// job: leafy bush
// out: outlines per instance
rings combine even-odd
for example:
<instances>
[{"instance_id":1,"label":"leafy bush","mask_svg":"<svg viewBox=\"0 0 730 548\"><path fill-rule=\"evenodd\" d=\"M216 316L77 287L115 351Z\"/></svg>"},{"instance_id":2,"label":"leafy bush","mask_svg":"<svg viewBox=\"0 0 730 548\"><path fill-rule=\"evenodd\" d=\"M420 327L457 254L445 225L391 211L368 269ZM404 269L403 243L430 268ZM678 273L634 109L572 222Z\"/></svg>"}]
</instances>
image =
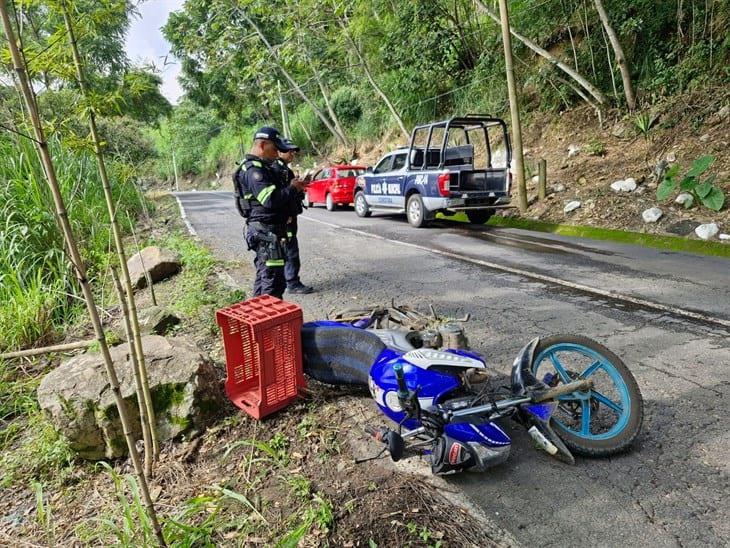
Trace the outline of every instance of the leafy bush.
<instances>
[{"instance_id":1,"label":"leafy bush","mask_svg":"<svg viewBox=\"0 0 730 548\"><path fill-rule=\"evenodd\" d=\"M337 89L332 95L331 101L332 107L340 122L346 126L356 124L360 119L362 115L362 106L358 94L353 88L347 87L343 87Z\"/></svg>"},{"instance_id":2,"label":"leafy bush","mask_svg":"<svg viewBox=\"0 0 730 548\"><path fill-rule=\"evenodd\" d=\"M725 196L721 188L714 184L717 175L711 175L703 180L700 178L715 161L715 157L707 155L696 159L682 180L678 183L679 164L675 164L665 172L663 181L658 187L656 193L658 200L662 201L667 199L678 189L683 192L687 192L693 195L694 201L698 202L715 211L719 211L724 204Z\"/></svg>"}]
</instances>

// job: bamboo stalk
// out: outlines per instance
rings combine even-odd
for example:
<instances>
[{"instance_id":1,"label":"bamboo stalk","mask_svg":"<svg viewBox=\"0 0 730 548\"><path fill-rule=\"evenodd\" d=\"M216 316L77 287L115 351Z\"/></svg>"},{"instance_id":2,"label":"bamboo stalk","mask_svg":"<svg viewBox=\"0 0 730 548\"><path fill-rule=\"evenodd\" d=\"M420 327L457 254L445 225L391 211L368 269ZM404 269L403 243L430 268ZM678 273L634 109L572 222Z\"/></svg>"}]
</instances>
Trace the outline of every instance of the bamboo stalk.
<instances>
[{"instance_id":1,"label":"bamboo stalk","mask_svg":"<svg viewBox=\"0 0 730 548\"><path fill-rule=\"evenodd\" d=\"M9 16L9 12L6 0L0 0L0 16L9 47L14 69L17 74L26 109L34 130L36 148L42 163L49 187L53 197L57 218L62 230L68 253L85 299L88 311L104 362L107 376L112 390L130 455L135 471L147 512L158 540L162 546L167 546L156 514L131 431L128 416L113 362L106 341L102 324L95 305L94 296L87 278L84 265L69 220L65 204L60 189L54 165L44 133L35 98L16 40Z\"/></svg>"},{"instance_id":2,"label":"bamboo stalk","mask_svg":"<svg viewBox=\"0 0 730 548\"><path fill-rule=\"evenodd\" d=\"M151 434L152 447L145 446L145 461L152 455L155 459L160 454L155 425L155 418L150 391L140 332L135 300L119 225L116 217L117 213L101 147L101 140L98 134L93 106L89 103L88 107L90 132L94 145L94 150L111 223L113 236L123 278L127 299L127 305L130 317L133 337L133 341L129 341L136 355L142 379L143 390L142 394L145 406L147 410L146 416ZM89 96L74 30L65 0L61 2L64 20L72 51L78 82L84 97L89 101Z\"/></svg>"},{"instance_id":3,"label":"bamboo stalk","mask_svg":"<svg viewBox=\"0 0 730 548\"><path fill-rule=\"evenodd\" d=\"M95 343L96 339L89 340L42 347L4 353L0 354L0 360L34 356L54 352L61 352L83 348L87 348Z\"/></svg>"},{"instance_id":4,"label":"bamboo stalk","mask_svg":"<svg viewBox=\"0 0 730 548\"><path fill-rule=\"evenodd\" d=\"M145 475L149 478L152 474L152 448L150 424L147 416L141 372L137 356L132 347L134 335L133 335L129 312L125 293L115 268L111 267L111 273L115 288L122 308L124 325L128 344L130 345L130 355L132 362L141 424L145 451Z\"/></svg>"}]
</instances>

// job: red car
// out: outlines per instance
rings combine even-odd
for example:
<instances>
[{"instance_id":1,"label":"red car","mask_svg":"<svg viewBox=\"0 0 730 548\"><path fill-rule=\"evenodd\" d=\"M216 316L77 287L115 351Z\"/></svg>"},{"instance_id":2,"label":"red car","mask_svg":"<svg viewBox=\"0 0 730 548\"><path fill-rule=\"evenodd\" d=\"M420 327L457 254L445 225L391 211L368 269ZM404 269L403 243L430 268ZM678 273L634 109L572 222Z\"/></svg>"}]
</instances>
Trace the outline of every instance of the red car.
<instances>
[{"instance_id":1,"label":"red car","mask_svg":"<svg viewBox=\"0 0 730 548\"><path fill-rule=\"evenodd\" d=\"M356 177L366 172L366 167L353 165L335 165L324 168L317 172L306 189L303 204L308 207L318 203L324 203L328 211L333 211L337 206L350 204L354 202L354 190Z\"/></svg>"}]
</instances>

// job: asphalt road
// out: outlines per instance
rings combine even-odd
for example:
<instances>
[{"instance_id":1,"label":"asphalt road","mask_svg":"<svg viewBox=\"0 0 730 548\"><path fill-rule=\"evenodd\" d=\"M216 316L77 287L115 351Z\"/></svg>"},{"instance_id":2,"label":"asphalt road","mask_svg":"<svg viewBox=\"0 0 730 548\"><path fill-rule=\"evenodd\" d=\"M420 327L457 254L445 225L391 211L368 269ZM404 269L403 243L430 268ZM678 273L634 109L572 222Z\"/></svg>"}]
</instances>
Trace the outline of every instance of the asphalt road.
<instances>
[{"instance_id":1,"label":"asphalt road","mask_svg":"<svg viewBox=\"0 0 730 548\"><path fill-rule=\"evenodd\" d=\"M623 358L638 379L645 401L644 431L632 452L614 458L598 460L580 459L571 467L534 450L525 432L511 428L514 444L509 462L486 473L449 476L450 487L459 489L500 526L526 545L557 546L701 546L730 544L730 437L725 421L730 404L728 367L730 363L730 261L508 229L466 226L443 222L430 229L412 229L401 216L379 215L360 220L351 210L331 212L315 207L299 218L303 281L318 288L318 293L290 297L304 307L306 319L322 318L328 311L358 304L400 302L425 308L429 302L448 315L473 314L467 328L472 347L485 355L497 374L506 375L516 352L530 337L555 333L581 333L601 341ZM242 222L235 211L230 193L199 192L178 194L192 228L223 259L252 259L241 239ZM702 314L708 321L689 320L682 312Z\"/></svg>"}]
</instances>

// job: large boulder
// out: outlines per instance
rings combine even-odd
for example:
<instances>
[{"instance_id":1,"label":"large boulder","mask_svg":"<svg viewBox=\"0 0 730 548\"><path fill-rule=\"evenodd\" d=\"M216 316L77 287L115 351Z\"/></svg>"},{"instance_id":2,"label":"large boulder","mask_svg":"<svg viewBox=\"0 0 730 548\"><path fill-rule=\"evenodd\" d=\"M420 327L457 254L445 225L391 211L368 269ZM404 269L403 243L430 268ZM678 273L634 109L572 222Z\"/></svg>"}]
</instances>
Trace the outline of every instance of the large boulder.
<instances>
[{"instance_id":1,"label":"large boulder","mask_svg":"<svg viewBox=\"0 0 730 548\"><path fill-rule=\"evenodd\" d=\"M179 272L181 267L180 257L176 252L154 246L149 246L134 255L127 261L127 265L133 287L139 289L143 288L147 286L147 279L144 272L149 272L150 278L153 284Z\"/></svg>"},{"instance_id":2,"label":"large boulder","mask_svg":"<svg viewBox=\"0 0 730 548\"><path fill-rule=\"evenodd\" d=\"M56 428L68 438L71 446L81 457L92 460L125 456L128 451L113 392L107 379L103 357L98 353L86 353L70 359L44 377L38 390L39 404ZM162 442L202 427L222 404L223 396L213 365L187 338L168 338L152 335L142 339L154 409L158 440ZM129 344L124 344L110 349L135 440L142 439L134 376Z\"/></svg>"}]
</instances>

